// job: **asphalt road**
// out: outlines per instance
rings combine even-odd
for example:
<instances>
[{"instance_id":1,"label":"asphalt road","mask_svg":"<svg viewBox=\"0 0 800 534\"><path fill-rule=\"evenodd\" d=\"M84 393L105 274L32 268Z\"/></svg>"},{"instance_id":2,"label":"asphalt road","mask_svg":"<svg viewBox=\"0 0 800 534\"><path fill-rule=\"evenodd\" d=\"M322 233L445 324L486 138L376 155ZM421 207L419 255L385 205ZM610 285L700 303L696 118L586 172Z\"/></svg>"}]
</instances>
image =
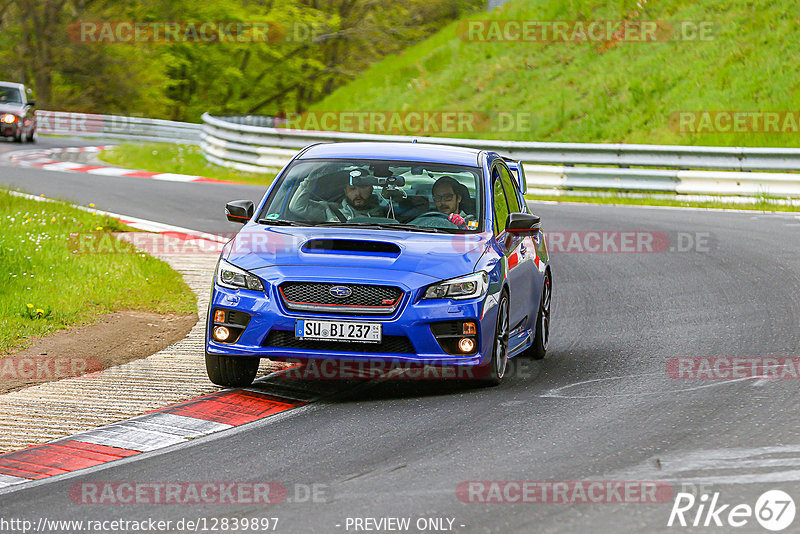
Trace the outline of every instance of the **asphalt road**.
<instances>
[{"instance_id":1,"label":"asphalt road","mask_svg":"<svg viewBox=\"0 0 800 534\"><path fill-rule=\"evenodd\" d=\"M33 168L15 169L0 166L0 187L16 189L37 195L44 194L50 198L62 199L84 205L95 204L99 209L185 227L188 221L192 229L219 234L235 232L240 226L225 220L224 207L227 201L241 199L260 200L265 192L267 187L233 184L199 183L186 184L142 178L119 177L48 171ZM67 147L105 144L110 142L86 139L54 138L41 137L35 148ZM2 159L8 152L30 149L31 145L0 141L0 164L8 165Z\"/></svg>"},{"instance_id":2,"label":"asphalt road","mask_svg":"<svg viewBox=\"0 0 800 534\"><path fill-rule=\"evenodd\" d=\"M466 481L661 481L675 489L718 495L719 504L754 504L765 490L781 489L800 503L800 422L797 379L693 380L670 378L666 362L675 357L797 357L800 346L800 263L798 253L800 220L797 216L604 206L531 204L553 236L561 232L565 249L571 232L656 232L657 242L670 241L663 251L577 253L575 248L551 256L554 279L553 337L547 359L540 362L521 361L512 370L510 379L499 388L475 389L452 383L405 381L372 383L346 390L331 400L168 449L0 493L0 518L112 520L280 517L277 532L355 532L353 518L409 517L413 528L418 518L450 518L453 532L584 532L727 531L731 528L667 526L674 499L659 503L470 503L459 500L456 489ZM259 188L175 183L2 168L1 183L118 212L207 231L228 231L220 209L227 199L260 197ZM297 485L321 485L318 502L286 502L266 506L247 504L195 506L74 504L68 493L75 483L102 482L246 481L282 483L293 496ZM767 532L752 516L738 532ZM685 517L694 521L697 505Z\"/></svg>"}]
</instances>

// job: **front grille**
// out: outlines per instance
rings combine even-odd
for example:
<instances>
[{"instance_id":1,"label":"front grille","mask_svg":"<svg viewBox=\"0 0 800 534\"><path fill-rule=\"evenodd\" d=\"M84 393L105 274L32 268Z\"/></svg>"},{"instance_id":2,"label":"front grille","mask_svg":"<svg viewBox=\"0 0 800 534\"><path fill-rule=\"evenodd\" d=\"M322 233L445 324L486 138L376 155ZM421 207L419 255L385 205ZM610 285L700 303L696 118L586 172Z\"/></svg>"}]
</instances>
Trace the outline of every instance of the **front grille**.
<instances>
[{"instance_id":1,"label":"front grille","mask_svg":"<svg viewBox=\"0 0 800 534\"><path fill-rule=\"evenodd\" d=\"M261 345L265 347L286 348L293 348L309 350L344 352L391 353L414 354L415 350L406 336L383 336L381 343L345 342L296 339L293 331L272 330Z\"/></svg>"},{"instance_id":2,"label":"front grille","mask_svg":"<svg viewBox=\"0 0 800 534\"><path fill-rule=\"evenodd\" d=\"M334 284L330 283L302 282L285 282L279 286L281 297L287 308L294 311L305 311L324 312L336 314L371 315L390 315L395 311L400 302L403 292L400 288L391 286ZM341 298L332 295L330 290L335 287L347 288L351 293L348 297Z\"/></svg>"}]
</instances>

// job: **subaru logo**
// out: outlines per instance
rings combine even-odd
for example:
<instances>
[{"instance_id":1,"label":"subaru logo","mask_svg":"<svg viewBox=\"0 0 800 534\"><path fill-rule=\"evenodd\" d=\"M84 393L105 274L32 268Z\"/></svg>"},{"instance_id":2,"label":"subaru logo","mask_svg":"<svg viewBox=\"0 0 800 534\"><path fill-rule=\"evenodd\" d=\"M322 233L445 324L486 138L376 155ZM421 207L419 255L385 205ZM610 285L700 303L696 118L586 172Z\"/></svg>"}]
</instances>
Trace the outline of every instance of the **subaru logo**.
<instances>
[{"instance_id":1,"label":"subaru logo","mask_svg":"<svg viewBox=\"0 0 800 534\"><path fill-rule=\"evenodd\" d=\"M350 288L343 286L335 286L331 287L329 291L332 296L338 298L347 298L352 294L352 290Z\"/></svg>"}]
</instances>

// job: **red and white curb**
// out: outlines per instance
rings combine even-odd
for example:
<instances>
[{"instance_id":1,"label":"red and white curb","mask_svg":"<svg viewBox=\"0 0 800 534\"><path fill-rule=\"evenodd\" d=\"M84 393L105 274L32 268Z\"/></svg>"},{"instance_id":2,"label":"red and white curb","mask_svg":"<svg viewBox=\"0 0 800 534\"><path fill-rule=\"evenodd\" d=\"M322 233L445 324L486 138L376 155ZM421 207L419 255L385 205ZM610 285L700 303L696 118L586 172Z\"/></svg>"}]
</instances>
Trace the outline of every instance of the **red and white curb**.
<instances>
[{"instance_id":1,"label":"red and white curb","mask_svg":"<svg viewBox=\"0 0 800 534\"><path fill-rule=\"evenodd\" d=\"M6 487L92 467L136 455L187 442L193 439L233 428L299 407L317 399L318 395L312 394L303 399L279 397L250 388L241 390L225 390L171 406L125 421L111 424L41 445L0 455L0 488Z\"/></svg>"},{"instance_id":2,"label":"red and white curb","mask_svg":"<svg viewBox=\"0 0 800 534\"><path fill-rule=\"evenodd\" d=\"M337 393L341 390L341 384L324 381L309 382L284 376L291 368L271 366L271 372L248 388L223 390L168 405L125 420L79 430L75 433L21 449L0 454L0 491L12 491L22 484L97 466L118 460L186 443L194 439L234 428L300 407ZM146 385L159 376L155 367L161 365L174 375L176 365L186 365L175 350L168 348L153 356L96 373L98 379L110 372L109 383L119 385L122 378L115 375L115 370L133 365L134 378L140 381L139 385L127 384L134 391L141 387L157 389ZM76 384L89 387L90 382L79 377L27 388L32 394L25 394L25 389L6 395L35 397L37 409L48 409L40 404L43 397L68 395L62 404L54 407L58 412L66 410L80 419L85 415L72 404L73 396L82 390L85 395L93 395L83 389L75 389ZM222 247L227 238L147 220L76 206L81 209L109 215L137 229L200 240ZM193 341L190 334L185 343L192 358L198 348L202 351L202 333ZM163 363L152 363L149 376L142 367L148 360L166 354L167 358ZM18 192L11 192L15 195L43 202L53 202L48 199ZM48 414L24 424L46 424ZM200 312L201 320L192 330L202 330L204 321ZM99 384L97 394L102 394L108 386ZM158 402L164 394L156 391L154 402ZM104 411L93 404L92 411ZM192 372L187 380L197 380ZM42 387L49 387L51 391L45 393ZM21 419L28 420L26 411ZM24 400L17 406L26 406Z\"/></svg>"},{"instance_id":3,"label":"red and white curb","mask_svg":"<svg viewBox=\"0 0 800 534\"><path fill-rule=\"evenodd\" d=\"M58 160L58 154L83 152L96 153L113 148L115 145L97 146L58 148L39 150L28 150L13 152L7 156L8 161L19 166L37 168L45 170L54 171L84 173L95 175L142 178L166 181L183 182L224 183L237 183L199 176L170 173L161 173L92 164Z\"/></svg>"},{"instance_id":4,"label":"red and white curb","mask_svg":"<svg viewBox=\"0 0 800 534\"><path fill-rule=\"evenodd\" d=\"M292 367L262 360L262 369L268 366L267 375L255 381L251 387L218 391L183 400L190 390L207 390L209 384L200 358L204 341L204 313L199 311L200 320L185 339L148 358L137 360L93 374L96 380L86 380L90 375L46 383L3 395L5 405L0 405L0 411L11 420L0 422L12 443L19 443L18 436L31 446L0 454L0 493L14 491L27 483L98 466L126 458L184 444L193 439L228 430L302 407L350 388L347 381L310 381L295 378L290 374ZM224 237L77 205L82 210L105 214L141 230L203 241L206 249L210 244L220 247L228 240ZM106 396L108 391L126 390L138 393L132 401L126 399L123 406ZM31 426L35 425L37 435L39 427L51 425L59 427L45 432L51 436L36 443L31 436ZM12 191L15 195L43 202L54 202L43 197ZM193 258L205 258L204 265L216 257L194 254ZM192 264L205 281L208 273ZM81 399L90 399L88 406L81 405ZM151 407L139 409L149 402ZM121 422L115 419L132 417ZM174 400L163 401L171 395Z\"/></svg>"}]
</instances>

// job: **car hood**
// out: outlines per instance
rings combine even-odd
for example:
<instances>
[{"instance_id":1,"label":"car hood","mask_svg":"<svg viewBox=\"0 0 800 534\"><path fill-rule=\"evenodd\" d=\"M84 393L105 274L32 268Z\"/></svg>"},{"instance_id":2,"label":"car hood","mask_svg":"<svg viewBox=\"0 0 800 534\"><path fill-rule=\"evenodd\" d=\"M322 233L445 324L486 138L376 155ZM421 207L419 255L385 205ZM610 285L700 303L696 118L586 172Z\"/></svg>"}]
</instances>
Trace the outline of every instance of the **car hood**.
<instances>
[{"instance_id":1,"label":"car hood","mask_svg":"<svg viewBox=\"0 0 800 534\"><path fill-rule=\"evenodd\" d=\"M258 270L278 266L302 266L322 269L363 268L372 271L383 270L390 280L396 271L420 273L438 281L471 273L488 245L491 233L467 234L440 234L387 230L372 230L345 228L279 227L248 223L223 249L222 257L235 265L258 274Z\"/></svg>"},{"instance_id":2,"label":"car hood","mask_svg":"<svg viewBox=\"0 0 800 534\"><path fill-rule=\"evenodd\" d=\"M0 104L0 113L11 113L18 114L22 113L24 109L24 105L20 104L4 103L6 104Z\"/></svg>"}]
</instances>

